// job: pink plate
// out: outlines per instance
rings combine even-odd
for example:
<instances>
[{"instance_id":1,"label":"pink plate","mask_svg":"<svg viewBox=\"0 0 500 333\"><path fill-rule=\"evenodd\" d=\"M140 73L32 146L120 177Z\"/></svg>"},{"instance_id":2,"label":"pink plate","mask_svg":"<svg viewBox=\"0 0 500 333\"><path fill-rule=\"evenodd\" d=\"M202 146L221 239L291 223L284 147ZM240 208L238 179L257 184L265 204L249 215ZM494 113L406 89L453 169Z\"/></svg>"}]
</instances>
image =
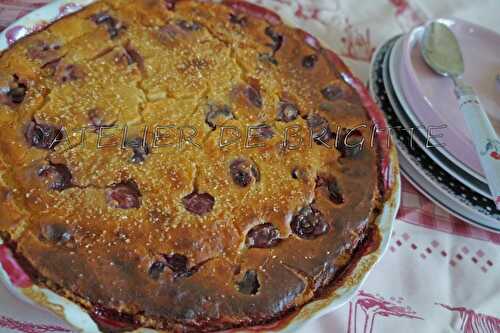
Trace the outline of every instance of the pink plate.
<instances>
[{"instance_id":1,"label":"pink plate","mask_svg":"<svg viewBox=\"0 0 500 333\"><path fill-rule=\"evenodd\" d=\"M445 144L444 150L464 164L465 168L479 175L484 175L463 116L458 109L458 102L453 91L453 82L449 79L435 74L425 63L420 53L420 38L424 29L420 27L415 29L404 38L402 48L403 53L399 74L403 93L408 102L414 117L425 127L447 125L446 129L435 130L434 133L445 135L438 142ZM468 22L453 18L438 20L448 26L456 35L461 46L465 63L465 81L474 87L496 131L500 134L500 90L496 78L500 73L500 34Z\"/></svg>"}]
</instances>

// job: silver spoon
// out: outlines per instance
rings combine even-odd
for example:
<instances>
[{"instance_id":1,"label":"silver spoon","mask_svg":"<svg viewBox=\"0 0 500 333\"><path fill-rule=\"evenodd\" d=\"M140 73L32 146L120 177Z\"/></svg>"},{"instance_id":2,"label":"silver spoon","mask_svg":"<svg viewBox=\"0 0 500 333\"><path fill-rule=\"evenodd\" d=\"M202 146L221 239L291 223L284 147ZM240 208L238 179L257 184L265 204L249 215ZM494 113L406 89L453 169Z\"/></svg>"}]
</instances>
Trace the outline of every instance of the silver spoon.
<instances>
[{"instance_id":1,"label":"silver spoon","mask_svg":"<svg viewBox=\"0 0 500 333\"><path fill-rule=\"evenodd\" d=\"M500 209L500 142L495 131L486 114L482 108L479 100L472 87L468 86L462 79L464 72L464 62L460 46L454 34L445 24L438 22L432 22L425 27L421 45L421 49L422 55L427 64L438 74L451 78L455 85L455 93L459 101L459 108L462 111L488 182L489 187L494 199L497 209Z\"/></svg>"}]
</instances>

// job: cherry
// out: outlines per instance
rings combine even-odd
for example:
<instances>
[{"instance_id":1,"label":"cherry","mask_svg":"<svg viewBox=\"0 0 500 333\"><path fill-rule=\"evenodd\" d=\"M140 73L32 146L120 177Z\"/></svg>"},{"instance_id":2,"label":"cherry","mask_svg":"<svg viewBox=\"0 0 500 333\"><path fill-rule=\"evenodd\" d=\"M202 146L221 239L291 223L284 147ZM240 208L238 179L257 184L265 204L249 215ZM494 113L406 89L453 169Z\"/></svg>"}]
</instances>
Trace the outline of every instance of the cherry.
<instances>
[{"instance_id":1,"label":"cherry","mask_svg":"<svg viewBox=\"0 0 500 333\"><path fill-rule=\"evenodd\" d=\"M343 91L338 87L333 85L329 85L321 91L323 97L330 101L334 101L341 97L343 95Z\"/></svg>"},{"instance_id":2,"label":"cherry","mask_svg":"<svg viewBox=\"0 0 500 333\"><path fill-rule=\"evenodd\" d=\"M311 55L304 57L302 63L303 67L307 69L311 69L315 67L316 63L318 60L318 56L314 54L312 55Z\"/></svg>"},{"instance_id":3,"label":"cherry","mask_svg":"<svg viewBox=\"0 0 500 333\"><path fill-rule=\"evenodd\" d=\"M131 148L133 152L133 156L131 158L131 162L135 164L139 164L144 162L146 158L146 156L150 154L150 149L148 145L144 140L143 138L136 138L129 140L126 144L126 148Z\"/></svg>"},{"instance_id":4,"label":"cherry","mask_svg":"<svg viewBox=\"0 0 500 333\"><path fill-rule=\"evenodd\" d=\"M260 173L258 167L252 162L245 159L240 158L235 160L230 164L229 171L230 175L232 179L235 184L241 187L247 187L253 182L260 182Z\"/></svg>"},{"instance_id":5,"label":"cherry","mask_svg":"<svg viewBox=\"0 0 500 333\"><path fill-rule=\"evenodd\" d=\"M176 278L183 277L187 277L193 275L193 271L188 268L188 259L186 256L174 253L175 254L166 255L164 256L165 260L165 265L174 273L174 277Z\"/></svg>"},{"instance_id":6,"label":"cherry","mask_svg":"<svg viewBox=\"0 0 500 333\"><path fill-rule=\"evenodd\" d=\"M62 191L69 188L73 186L72 181L72 175L70 171L66 165L62 164L51 164L42 167L38 172L38 176L47 179L49 187L49 189L58 191Z\"/></svg>"},{"instance_id":7,"label":"cherry","mask_svg":"<svg viewBox=\"0 0 500 333\"><path fill-rule=\"evenodd\" d=\"M157 280L158 280L160 276L165 270L166 266L165 262L161 261L155 261L150 267L148 273L148 274L152 279Z\"/></svg>"},{"instance_id":8,"label":"cherry","mask_svg":"<svg viewBox=\"0 0 500 333\"><path fill-rule=\"evenodd\" d=\"M62 84L70 81L74 81L83 78L84 75L81 69L76 65L70 64L66 64L61 61L56 65L55 70L54 76L56 80L57 81Z\"/></svg>"},{"instance_id":9,"label":"cherry","mask_svg":"<svg viewBox=\"0 0 500 333\"><path fill-rule=\"evenodd\" d=\"M495 151L496 152L492 152L490 155L493 159L498 160L500 160L500 155L499 153Z\"/></svg>"},{"instance_id":10,"label":"cherry","mask_svg":"<svg viewBox=\"0 0 500 333\"><path fill-rule=\"evenodd\" d=\"M248 295L256 295L260 287L260 284L258 280L257 272L253 270L251 270L246 272L243 278L240 282L237 283L238 290L242 293Z\"/></svg>"},{"instance_id":11,"label":"cherry","mask_svg":"<svg viewBox=\"0 0 500 333\"><path fill-rule=\"evenodd\" d=\"M290 102L285 101L281 101L278 106L278 114L277 119L278 121L287 122L291 122L297 119L299 115L299 111L298 107L294 104Z\"/></svg>"},{"instance_id":12,"label":"cherry","mask_svg":"<svg viewBox=\"0 0 500 333\"><path fill-rule=\"evenodd\" d=\"M139 208L141 204L140 198L141 194L137 185L134 181L131 180L114 185L107 189L106 190L106 199L110 207L124 209L128 209Z\"/></svg>"},{"instance_id":13,"label":"cherry","mask_svg":"<svg viewBox=\"0 0 500 333\"><path fill-rule=\"evenodd\" d=\"M194 214L201 216L207 214L212 211L213 207L214 207L215 201L214 197L207 193L201 193L193 192L182 199L182 203L186 210Z\"/></svg>"},{"instance_id":14,"label":"cherry","mask_svg":"<svg viewBox=\"0 0 500 333\"><path fill-rule=\"evenodd\" d=\"M270 223L265 223L256 226L251 229L247 234L246 242L246 246L250 248L270 248L275 246L281 241L278 229Z\"/></svg>"},{"instance_id":15,"label":"cherry","mask_svg":"<svg viewBox=\"0 0 500 333\"><path fill-rule=\"evenodd\" d=\"M342 157L347 158L351 158L355 157L360 154L363 148L364 139L362 133L358 130L351 131L343 130L344 134L340 135L337 149L340 151Z\"/></svg>"},{"instance_id":16,"label":"cherry","mask_svg":"<svg viewBox=\"0 0 500 333\"><path fill-rule=\"evenodd\" d=\"M306 206L300 210L298 214L293 217L291 223L291 228L294 233L299 237L305 239L313 239L318 237L328 232L330 228L328 224L325 220L322 213L318 210L311 206Z\"/></svg>"},{"instance_id":17,"label":"cherry","mask_svg":"<svg viewBox=\"0 0 500 333\"><path fill-rule=\"evenodd\" d=\"M215 130L217 126L218 120L220 119L224 121L226 120L235 119L234 115L230 109L227 105L222 105L220 106L211 104L205 118L205 123L213 130Z\"/></svg>"},{"instance_id":18,"label":"cherry","mask_svg":"<svg viewBox=\"0 0 500 333\"><path fill-rule=\"evenodd\" d=\"M9 82L7 87L0 87L0 103L13 107L17 105L22 103L25 99L28 88L26 82L21 80L15 73Z\"/></svg>"},{"instance_id":19,"label":"cherry","mask_svg":"<svg viewBox=\"0 0 500 333\"><path fill-rule=\"evenodd\" d=\"M101 12L91 16L91 20L95 22L98 25L106 25L108 33L111 39L117 38L121 30L125 29L125 27L121 22L117 20L108 13L106 12Z\"/></svg>"},{"instance_id":20,"label":"cherry","mask_svg":"<svg viewBox=\"0 0 500 333\"><path fill-rule=\"evenodd\" d=\"M72 239L72 235L67 226L63 224L57 223L51 224L46 224L41 227L41 237L42 239L53 243L62 244L66 243Z\"/></svg>"},{"instance_id":21,"label":"cherry","mask_svg":"<svg viewBox=\"0 0 500 333\"><path fill-rule=\"evenodd\" d=\"M54 149L62 140L64 136L61 129L55 126L50 125L46 124L40 124L33 120L27 125L25 132L25 138L28 144L33 147L41 149L50 150Z\"/></svg>"},{"instance_id":22,"label":"cherry","mask_svg":"<svg viewBox=\"0 0 500 333\"><path fill-rule=\"evenodd\" d=\"M263 104L263 101L260 93L257 89L250 85L249 85L245 87L243 91L244 95L250 103L254 106L258 108L262 108Z\"/></svg>"},{"instance_id":23,"label":"cherry","mask_svg":"<svg viewBox=\"0 0 500 333\"><path fill-rule=\"evenodd\" d=\"M331 130L328 120L321 116L315 113L313 113L308 116L307 120L307 124L311 132L313 138L316 144L322 145L333 139L335 135Z\"/></svg>"}]
</instances>

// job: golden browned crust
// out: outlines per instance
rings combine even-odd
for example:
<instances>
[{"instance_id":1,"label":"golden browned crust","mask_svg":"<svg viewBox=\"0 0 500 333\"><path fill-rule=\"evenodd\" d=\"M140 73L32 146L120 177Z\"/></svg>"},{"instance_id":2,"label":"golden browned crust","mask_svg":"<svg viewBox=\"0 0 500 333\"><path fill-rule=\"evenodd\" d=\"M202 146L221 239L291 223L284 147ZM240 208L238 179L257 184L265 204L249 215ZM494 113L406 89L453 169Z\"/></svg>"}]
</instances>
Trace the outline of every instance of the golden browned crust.
<instances>
[{"instance_id":1,"label":"golden browned crust","mask_svg":"<svg viewBox=\"0 0 500 333\"><path fill-rule=\"evenodd\" d=\"M277 22L270 22L229 6L191 1L171 2L148 0L105 0L92 5L17 43L1 55L0 154L1 162L0 231L7 235L39 282L81 303L98 317L115 311L135 325L161 329L210 331L268 323L313 300L347 266L380 206L378 156L370 145L370 120L359 98L320 49L314 49L304 41L306 34ZM197 148L187 142L182 149L130 146L139 142L146 125L148 144L153 140L155 125L195 128ZM262 146L250 148L241 143L220 148L221 126L233 126L245 132L246 126L268 125L257 131ZM129 126L127 147L96 149L100 126ZM317 138L293 150L282 147L284 130L294 125ZM344 147L345 129L368 125L354 132L348 140L366 138L363 150ZM61 142L60 127L69 132L89 125L85 145L79 144L81 131ZM323 143L339 146L329 150Z\"/></svg>"}]
</instances>

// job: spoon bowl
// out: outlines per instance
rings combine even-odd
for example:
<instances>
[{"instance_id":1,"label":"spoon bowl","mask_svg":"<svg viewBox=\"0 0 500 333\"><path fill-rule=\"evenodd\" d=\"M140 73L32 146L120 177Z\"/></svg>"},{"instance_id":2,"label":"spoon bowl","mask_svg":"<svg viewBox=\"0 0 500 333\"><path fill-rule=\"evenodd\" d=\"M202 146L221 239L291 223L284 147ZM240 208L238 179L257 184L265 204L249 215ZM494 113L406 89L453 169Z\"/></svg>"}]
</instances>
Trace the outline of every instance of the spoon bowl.
<instances>
[{"instance_id":1,"label":"spoon bowl","mask_svg":"<svg viewBox=\"0 0 500 333\"><path fill-rule=\"evenodd\" d=\"M461 77L464 73L464 61L459 43L455 35L445 24L438 22L432 22L425 28L422 40L422 54L427 64L436 72L441 75L451 77Z\"/></svg>"}]
</instances>

